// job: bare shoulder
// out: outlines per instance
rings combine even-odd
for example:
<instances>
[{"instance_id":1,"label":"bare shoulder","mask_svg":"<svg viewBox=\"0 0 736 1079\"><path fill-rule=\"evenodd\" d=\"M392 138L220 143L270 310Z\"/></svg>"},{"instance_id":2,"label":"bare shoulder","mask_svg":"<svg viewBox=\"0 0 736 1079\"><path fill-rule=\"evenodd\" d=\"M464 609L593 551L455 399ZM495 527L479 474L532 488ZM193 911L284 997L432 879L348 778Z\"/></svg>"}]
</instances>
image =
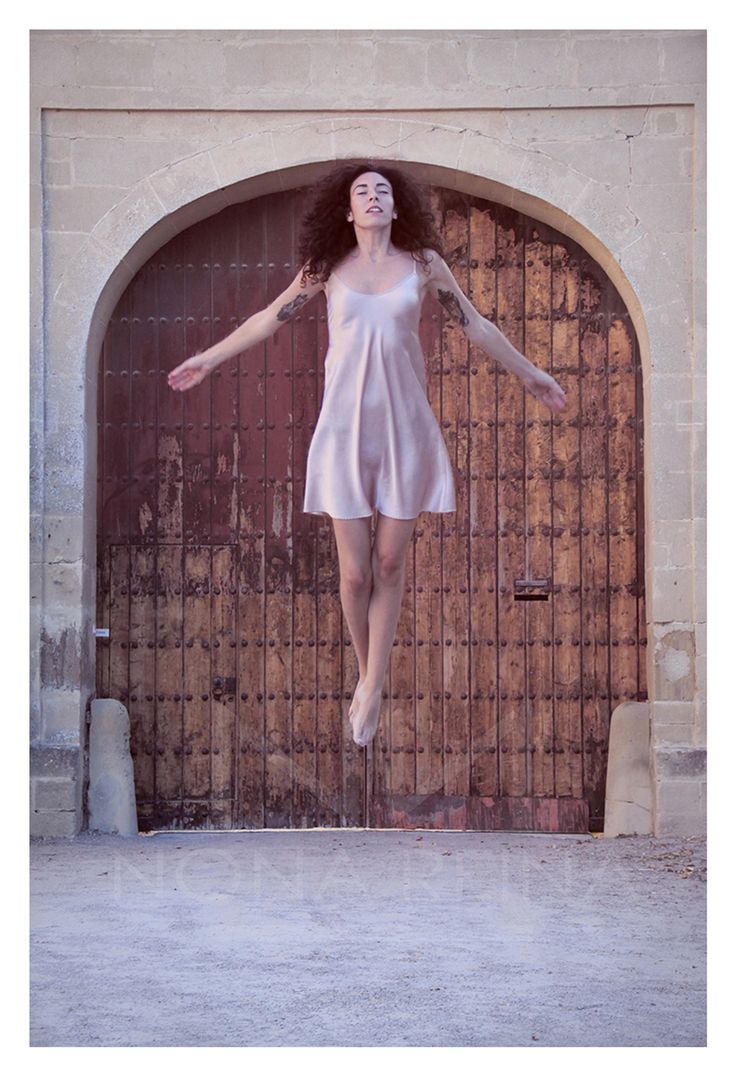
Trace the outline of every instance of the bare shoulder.
<instances>
[{"instance_id":1,"label":"bare shoulder","mask_svg":"<svg viewBox=\"0 0 736 1079\"><path fill-rule=\"evenodd\" d=\"M417 267L424 277L427 283L436 278L436 274L442 260L438 253L433 248L421 249L421 254L425 262L417 261Z\"/></svg>"}]
</instances>

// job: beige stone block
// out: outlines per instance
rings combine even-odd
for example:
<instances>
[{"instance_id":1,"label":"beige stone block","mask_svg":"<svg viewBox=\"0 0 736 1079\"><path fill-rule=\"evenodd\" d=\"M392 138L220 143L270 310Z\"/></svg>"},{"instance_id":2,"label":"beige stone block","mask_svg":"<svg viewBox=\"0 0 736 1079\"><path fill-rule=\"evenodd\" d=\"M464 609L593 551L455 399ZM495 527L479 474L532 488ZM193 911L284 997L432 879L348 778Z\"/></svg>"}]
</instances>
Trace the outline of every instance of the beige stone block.
<instances>
[{"instance_id":1,"label":"beige stone block","mask_svg":"<svg viewBox=\"0 0 736 1079\"><path fill-rule=\"evenodd\" d=\"M686 135L691 138L693 133L693 122L694 112L691 107L683 106L663 105L646 109L643 122L633 134L639 134L643 137L659 137L682 136Z\"/></svg>"},{"instance_id":2,"label":"beige stone block","mask_svg":"<svg viewBox=\"0 0 736 1079\"><path fill-rule=\"evenodd\" d=\"M658 234L658 238L662 239L669 233L688 235L691 221L692 185L685 181L666 183L654 182L630 185L628 203L646 231Z\"/></svg>"},{"instance_id":3,"label":"beige stone block","mask_svg":"<svg viewBox=\"0 0 736 1079\"><path fill-rule=\"evenodd\" d=\"M138 184L112 205L104 216L95 223L92 240L116 256L116 263L122 259L144 233L153 228L166 211L150 182L146 180ZM111 272L106 266L106 277Z\"/></svg>"},{"instance_id":4,"label":"beige stone block","mask_svg":"<svg viewBox=\"0 0 736 1079\"><path fill-rule=\"evenodd\" d=\"M71 42L58 35L52 35L47 31L31 31L29 39L30 79L31 86L51 88L68 85L76 77L77 67L77 47Z\"/></svg>"},{"instance_id":5,"label":"beige stone block","mask_svg":"<svg viewBox=\"0 0 736 1079\"><path fill-rule=\"evenodd\" d=\"M75 470L83 466L83 435L85 418L84 413L84 376L80 373L68 378L55 372L49 374L46 386L47 401L46 406L46 437L57 435L63 430L68 434L68 443L70 447L68 462L71 468Z\"/></svg>"},{"instance_id":6,"label":"beige stone block","mask_svg":"<svg viewBox=\"0 0 736 1079\"><path fill-rule=\"evenodd\" d=\"M691 701L660 701L652 700L650 704L652 743L658 746L697 745L694 736L695 702Z\"/></svg>"},{"instance_id":7,"label":"beige stone block","mask_svg":"<svg viewBox=\"0 0 736 1079\"><path fill-rule=\"evenodd\" d=\"M83 563L81 559L73 562L61 562L45 563L43 568L44 596L44 629L47 634L53 635L70 626L81 627L80 608L82 593Z\"/></svg>"},{"instance_id":8,"label":"beige stone block","mask_svg":"<svg viewBox=\"0 0 736 1079\"><path fill-rule=\"evenodd\" d=\"M630 140L632 196L632 202L636 201L635 194L641 194L638 189L644 186L675 188L682 186L686 191L691 191L693 179L693 153L692 136L689 132L682 136L658 137L643 135Z\"/></svg>"},{"instance_id":9,"label":"beige stone block","mask_svg":"<svg viewBox=\"0 0 736 1079\"><path fill-rule=\"evenodd\" d=\"M70 838L78 834L80 830L79 814L75 811L38 811L31 808L30 819L30 836L41 838Z\"/></svg>"},{"instance_id":10,"label":"beige stone block","mask_svg":"<svg viewBox=\"0 0 736 1079\"><path fill-rule=\"evenodd\" d=\"M395 120L361 116L352 118L336 116L333 125L333 142L335 157L340 158L387 158L391 160L401 156L402 138L402 120Z\"/></svg>"},{"instance_id":11,"label":"beige stone block","mask_svg":"<svg viewBox=\"0 0 736 1079\"><path fill-rule=\"evenodd\" d=\"M697 561L694 566L693 595L693 618L704 621L707 616L707 564L702 561Z\"/></svg>"},{"instance_id":12,"label":"beige stone block","mask_svg":"<svg viewBox=\"0 0 736 1079\"><path fill-rule=\"evenodd\" d=\"M88 358L87 346L90 330L95 314L96 302L113 284L116 290L115 301L133 276L133 271L124 261L119 261L112 252L89 237L70 261L61 279L52 284L52 302L48 311L48 345L47 368L50 373L70 377L85 373ZM92 362L99 360L96 354Z\"/></svg>"},{"instance_id":13,"label":"beige stone block","mask_svg":"<svg viewBox=\"0 0 736 1079\"><path fill-rule=\"evenodd\" d=\"M689 471L693 464L692 446L693 432L689 425L667 422L669 423L653 423L650 428L651 435L650 439L651 463L653 467L659 468L665 466L674 471Z\"/></svg>"},{"instance_id":14,"label":"beige stone block","mask_svg":"<svg viewBox=\"0 0 736 1079\"><path fill-rule=\"evenodd\" d=\"M45 162L57 164L71 164L74 140L64 135L50 135L46 129L43 139L43 155ZM42 145L39 140L38 145Z\"/></svg>"},{"instance_id":15,"label":"beige stone block","mask_svg":"<svg viewBox=\"0 0 736 1079\"><path fill-rule=\"evenodd\" d=\"M55 742L63 739L72 744L78 739L83 719L83 697L78 688L72 685L68 688L48 684L48 675L56 671L68 678L73 675L75 668L78 668L78 658L76 664L68 659L64 664L56 657L63 649L73 646L79 647L78 636L73 643L69 639L74 635L68 635L52 645L45 645L44 650L47 654L43 661L42 672L43 683L41 693L44 740ZM55 655L49 655L53 648Z\"/></svg>"},{"instance_id":16,"label":"beige stone block","mask_svg":"<svg viewBox=\"0 0 736 1079\"><path fill-rule=\"evenodd\" d=\"M127 193L127 189L110 183L106 185L96 185L53 188L48 192L46 225L49 232L66 231L90 233L95 226Z\"/></svg>"},{"instance_id":17,"label":"beige stone block","mask_svg":"<svg viewBox=\"0 0 736 1079\"><path fill-rule=\"evenodd\" d=\"M169 213L192 201L199 199L220 187L220 182L209 152L204 152L173 163L150 176L148 182L168 214Z\"/></svg>"},{"instance_id":18,"label":"beige stone block","mask_svg":"<svg viewBox=\"0 0 736 1079\"><path fill-rule=\"evenodd\" d=\"M623 244L618 248L623 269L640 298L652 338L665 348L677 348L678 355L682 352L690 360L690 323L692 319L690 273L692 256L687 248L691 241L686 233L665 233L659 230L647 231L643 223L637 227L645 230L636 242ZM678 369L684 369L681 361Z\"/></svg>"},{"instance_id":19,"label":"beige stone block","mask_svg":"<svg viewBox=\"0 0 736 1079\"><path fill-rule=\"evenodd\" d=\"M269 173L279 168L271 130L263 131L240 138L213 148L210 152L210 158L219 181L218 186L225 187L261 173Z\"/></svg>"},{"instance_id":20,"label":"beige stone block","mask_svg":"<svg viewBox=\"0 0 736 1079\"><path fill-rule=\"evenodd\" d=\"M657 626L655 630L655 676L654 693L655 699L661 702L667 700L692 701L695 689L695 635L693 630L688 628L668 628Z\"/></svg>"},{"instance_id":21,"label":"beige stone block","mask_svg":"<svg viewBox=\"0 0 736 1079\"><path fill-rule=\"evenodd\" d=\"M625 203L624 192L628 185L630 171L626 141L620 136L605 140L600 137L583 141L535 140L530 148L535 153L547 154L554 158L563 160L568 167L599 184L614 188L621 192L621 200Z\"/></svg>"},{"instance_id":22,"label":"beige stone block","mask_svg":"<svg viewBox=\"0 0 736 1079\"><path fill-rule=\"evenodd\" d=\"M424 87L427 82L427 44L409 40L401 42L382 42L376 46L374 62L374 77L377 86L404 87Z\"/></svg>"},{"instance_id":23,"label":"beige stone block","mask_svg":"<svg viewBox=\"0 0 736 1079\"><path fill-rule=\"evenodd\" d=\"M655 836L680 836L684 837L704 834L706 829L706 808L703 783L695 779L669 779L655 782Z\"/></svg>"},{"instance_id":24,"label":"beige stone block","mask_svg":"<svg viewBox=\"0 0 736 1079\"><path fill-rule=\"evenodd\" d=\"M63 276L68 270L70 262L74 257L80 254L88 238L88 233L84 232L58 231L49 231L46 236L46 261L47 279L51 282L60 282Z\"/></svg>"},{"instance_id":25,"label":"beige stone block","mask_svg":"<svg viewBox=\"0 0 736 1079\"><path fill-rule=\"evenodd\" d=\"M175 132L170 130L167 138L159 140L136 137L84 138L75 140L73 146L73 171L75 184L92 186L113 180L117 186L129 189L146 177L168 167L174 162L201 151L196 141L176 136Z\"/></svg>"},{"instance_id":26,"label":"beige stone block","mask_svg":"<svg viewBox=\"0 0 736 1079\"><path fill-rule=\"evenodd\" d=\"M529 190L517 181L528 173L532 166L528 160L529 154L525 147L506 144L493 137L486 136L471 129L466 131L459 143L455 166L460 171L465 171L482 176L492 174L495 180L512 188L519 187ZM453 165L451 156L445 153L440 161L449 167ZM454 147L458 141L454 131L450 138L450 145ZM560 167L556 165L555 178L559 180Z\"/></svg>"},{"instance_id":27,"label":"beige stone block","mask_svg":"<svg viewBox=\"0 0 736 1079\"><path fill-rule=\"evenodd\" d=\"M561 203L567 214L564 224L564 232L575 237L579 234L581 225L607 252L616 253L610 272L616 277L621 275L623 268L615 263L621 260L621 254L641 242L643 238L643 229L627 202L625 188L609 188L592 180L588 180L577 196ZM600 262L604 261L588 240L582 237L583 246ZM629 288L637 282L626 282Z\"/></svg>"},{"instance_id":28,"label":"beige stone block","mask_svg":"<svg viewBox=\"0 0 736 1079\"><path fill-rule=\"evenodd\" d=\"M61 187L70 187L73 183L71 164L70 162L53 162L47 161L44 166L44 183L47 189L51 189Z\"/></svg>"},{"instance_id":29,"label":"beige stone block","mask_svg":"<svg viewBox=\"0 0 736 1079\"><path fill-rule=\"evenodd\" d=\"M223 43L224 73L224 83L228 90L258 89L264 86L297 89L308 85L311 66L310 50L306 42L286 42L276 43L258 41L249 43Z\"/></svg>"},{"instance_id":30,"label":"beige stone block","mask_svg":"<svg viewBox=\"0 0 736 1079\"><path fill-rule=\"evenodd\" d=\"M514 142L526 145L560 143L554 155L562 157L579 146L586 146L599 140L607 142L619 140L625 145L627 136L637 134L641 128L648 110L634 107L628 109L606 108L591 109L581 105L576 107L562 109L522 110L509 112L503 115L506 129Z\"/></svg>"},{"instance_id":31,"label":"beige stone block","mask_svg":"<svg viewBox=\"0 0 736 1079\"><path fill-rule=\"evenodd\" d=\"M663 569L692 566L694 558L692 524L691 520L675 520L655 518L649 530L652 554L650 562L650 566Z\"/></svg>"},{"instance_id":32,"label":"beige stone block","mask_svg":"<svg viewBox=\"0 0 736 1079\"><path fill-rule=\"evenodd\" d=\"M684 415L682 406L690 406L692 402L692 379L688 372L662 372L659 368L659 357L655 357L657 366L643 369L644 382L648 384L651 406L652 423L675 425L684 421L689 427L692 420ZM651 438L645 429L645 437L648 449L651 442Z\"/></svg>"},{"instance_id":33,"label":"beige stone block","mask_svg":"<svg viewBox=\"0 0 736 1079\"><path fill-rule=\"evenodd\" d=\"M183 86L189 91L199 89L208 90L224 88L226 84L226 59L221 40L206 40L200 35L195 38L183 38L178 35L171 39L157 39L155 48L152 69L152 81L147 85L154 85L159 91L164 90L179 92ZM149 62L147 55L143 61Z\"/></svg>"},{"instance_id":34,"label":"beige stone block","mask_svg":"<svg viewBox=\"0 0 736 1079\"><path fill-rule=\"evenodd\" d=\"M657 79L659 68L659 33L646 34L637 31L631 34L620 32L614 36L605 35L595 38L591 36L581 37L576 34L570 42L569 50L577 87L618 87L629 86L640 87L649 72L652 82Z\"/></svg>"},{"instance_id":35,"label":"beige stone block","mask_svg":"<svg viewBox=\"0 0 736 1079\"><path fill-rule=\"evenodd\" d=\"M312 41L309 46L311 61L309 83L322 91L326 88L338 89L341 103L335 102L335 108L344 108L347 94L363 91L360 96L368 90L375 95L378 89L375 85L373 75L373 61L375 48L372 43L346 39L339 43L327 41Z\"/></svg>"},{"instance_id":36,"label":"beige stone block","mask_svg":"<svg viewBox=\"0 0 736 1079\"><path fill-rule=\"evenodd\" d=\"M336 156L334 149L334 121L330 116L287 127L281 126L274 128L272 135L275 159L278 169L285 169L304 162L322 161L333 162Z\"/></svg>"},{"instance_id":37,"label":"beige stone block","mask_svg":"<svg viewBox=\"0 0 736 1079\"><path fill-rule=\"evenodd\" d=\"M707 511L707 474L703 471L693 471L692 479L693 497L693 515L700 518L705 516Z\"/></svg>"},{"instance_id":38,"label":"beige stone block","mask_svg":"<svg viewBox=\"0 0 736 1079\"><path fill-rule=\"evenodd\" d=\"M661 53L660 77L666 84L704 84L706 79L706 33L702 30L679 30L671 33L661 33L660 43Z\"/></svg>"},{"instance_id":39,"label":"beige stone block","mask_svg":"<svg viewBox=\"0 0 736 1079\"><path fill-rule=\"evenodd\" d=\"M82 561L84 553L83 546L83 540L85 521L84 516L58 515L47 515L44 519L44 536L45 548L44 553L46 562L50 564Z\"/></svg>"},{"instance_id":40,"label":"beige stone block","mask_svg":"<svg viewBox=\"0 0 736 1079\"><path fill-rule=\"evenodd\" d=\"M462 128L452 123L443 123L433 124L424 120L405 118L401 121L401 141L397 154L403 161L419 163L417 168L421 171L421 165L438 166L449 171L449 175L445 178L449 186L456 186L456 169L464 139ZM416 178L421 182L428 182L428 173L424 178L417 173ZM473 166L467 160L463 168L473 172Z\"/></svg>"},{"instance_id":41,"label":"beige stone block","mask_svg":"<svg viewBox=\"0 0 736 1079\"><path fill-rule=\"evenodd\" d=\"M650 512L656 518L671 520L687 519L692 517L692 501L691 474L687 471L666 471L666 459L657 454L650 457L650 466L653 470L653 485L650 504Z\"/></svg>"},{"instance_id":42,"label":"beige stone block","mask_svg":"<svg viewBox=\"0 0 736 1079\"><path fill-rule=\"evenodd\" d=\"M160 55L161 43L156 44L143 34L129 39L117 35L111 38L109 32L81 39L77 46L79 84L91 89L106 87L125 88L151 87L158 84L155 78L166 61ZM184 76L183 57L172 66L181 80Z\"/></svg>"},{"instance_id":43,"label":"beige stone block","mask_svg":"<svg viewBox=\"0 0 736 1079\"><path fill-rule=\"evenodd\" d=\"M647 591L648 617L657 622L686 621L692 617L693 585L693 574L688 568L676 568L674 569L655 569L647 574Z\"/></svg>"},{"instance_id":44,"label":"beige stone block","mask_svg":"<svg viewBox=\"0 0 736 1079\"><path fill-rule=\"evenodd\" d=\"M466 88L469 84L468 67L466 49L463 41L454 33L448 32L448 40L428 43L426 59L426 82L435 89Z\"/></svg>"},{"instance_id":45,"label":"beige stone block","mask_svg":"<svg viewBox=\"0 0 736 1079\"><path fill-rule=\"evenodd\" d=\"M69 779L35 779L32 784L33 788L32 808L35 812L45 812L57 810L67 811L76 809L79 793L79 786L76 781Z\"/></svg>"}]
</instances>

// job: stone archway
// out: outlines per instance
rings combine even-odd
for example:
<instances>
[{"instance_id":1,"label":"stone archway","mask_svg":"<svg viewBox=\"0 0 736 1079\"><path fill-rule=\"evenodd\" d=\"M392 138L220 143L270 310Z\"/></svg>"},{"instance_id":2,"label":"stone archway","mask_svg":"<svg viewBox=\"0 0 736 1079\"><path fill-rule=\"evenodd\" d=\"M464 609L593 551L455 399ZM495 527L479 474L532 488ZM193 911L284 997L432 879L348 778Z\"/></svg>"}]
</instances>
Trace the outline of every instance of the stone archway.
<instances>
[{"instance_id":1,"label":"stone archway","mask_svg":"<svg viewBox=\"0 0 736 1079\"><path fill-rule=\"evenodd\" d=\"M572 415L551 421L504 372L470 350L462 333L443 326L440 305L425 303L423 343L432 374L430 395L458 471L458 513L449 521L421 520L407 572L411 596L392 659L386 721L366 761L345 737L341 704L351 693L355 672L339 608L331 530L303 520L300 499L306 450L316 417L325 301L239 363L229 363L186 401L165 392L165 370L276 295L295 275L293 240L303 191L272 194L230 207L180 233L148 260L117 307L106 337L101 414L98 615L113 637L99 657L98 694L123 700L130 709L141 821L147 827L441 826L573 831L601 830L609 722L614 703L645 696L639 623L644 620L643 569L638 556L641 515L636 345L624 305L594 263L560 233L496 203L434 186L435 211L454 271L470 298L536 361L569 384ZM530 593L523 579L542 577Z\"/></svg>"},{"instance_id":2,"label":"stone archway","mask_svg":"<svg viewBox=\"0 0 736 1079\"><path fill-rule=\"evenodd\" d=\"M64 513L50 520L51 531L43 546L46 564L68 535L80 536L81 557L74 580L47 586L41 618L45 669L51 670L71 628L75 642L75 674L61 689L45 684L40 689L40 708L55 718L43 721L44 730L59 725L72 730L76 712L82 741L87 702L94 691L94 534L95 474L91 463L71 474L63 444L73 438L86 445L86 462L94 461L97 358L111 312L123 291L150 253L187 223L203 219L217 209L265 191L284 190L305 182L329 167L336 156L379 156L390 146L392 159L421 178L514 206L574 238L598 261L622 296L636 328L644 374L645 459L650 458L649 341L642 308L627 272L627 254L635 245L639 259L645 248L640 231L630 230L631 239L626 242L625 221L599 214L605 189L562 162L545 158L543 170L533 171L537 156L463 127L409 118L399 119L362 115L357 126L353 117L314 117L299 123L276 122L271 130L178 161L141 181L99 220L55 284L46 309L48 364L53 386L78 382L84 400L60 437L47 440L44 457L47 484L56 484L64 494L54 502ZM78 784L81 780L81 746L70 746ZM646 467L646 503L658 469ZM650 684L655 684L654 661L650 652ZM612 252L623 250L620 263ZM648 537L645 560L650 561Z\"/></svg>"}]
</instances>

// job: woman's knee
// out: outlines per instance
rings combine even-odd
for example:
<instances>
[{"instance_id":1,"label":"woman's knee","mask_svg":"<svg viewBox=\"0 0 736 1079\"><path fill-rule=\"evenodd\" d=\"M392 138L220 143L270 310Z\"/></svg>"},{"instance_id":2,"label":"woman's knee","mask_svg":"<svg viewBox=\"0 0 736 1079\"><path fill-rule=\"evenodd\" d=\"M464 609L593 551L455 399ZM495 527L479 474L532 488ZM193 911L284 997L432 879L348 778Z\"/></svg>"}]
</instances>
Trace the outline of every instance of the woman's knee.
<instances>
[{"instance_id":1,"label":"woman's knee","mask_svg":"<svg viewBox=\"0 0 736 1079\"><path fill-rule=\"evenodd\" d=\"M406 555L404 551L400 556L394 551L383 552L374 548L374 552L372 561L373 577L384 584L395 584L400 580L403 574Z\"/></svg>"},{"instance_id":2,"label":"woman's knee","mask_svg":"<svg viewBox=\"0 0 736 1079\"><path fill-rule=\"evenodd\" d=\"M345 589L349 594L357 596L363 594L366 590L370 588L372 581L372 573L370 565L356 564L351 564L350 566L340 569L340 579L341 587Z\"/></svg>"}]
</instances>

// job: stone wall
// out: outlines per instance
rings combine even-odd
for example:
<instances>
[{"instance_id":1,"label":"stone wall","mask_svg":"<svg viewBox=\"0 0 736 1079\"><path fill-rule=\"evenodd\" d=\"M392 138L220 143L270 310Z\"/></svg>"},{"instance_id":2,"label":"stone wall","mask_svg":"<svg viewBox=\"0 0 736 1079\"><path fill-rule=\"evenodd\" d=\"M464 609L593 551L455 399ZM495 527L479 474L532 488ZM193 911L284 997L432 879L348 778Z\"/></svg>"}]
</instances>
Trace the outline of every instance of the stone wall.
<instances>
[{"instance_id":1,"label":"stone wall","mask_svg":"<svg viewBox=\"0 0 736 1079\"><path fill-rule=\"evenodd\" d=\"M95 687L96 378L100 345L116 300L148 256L179 230L235 201L306 183L336 157L359 155L394 158L420 178L507 203L567 233L596 258L624 297L636 326L644 365L646 570L653 804L656 834L691 834L705 830L705 32L680 30L400 31L31 31L32 232L31 481L31 829L36 834L74 835L85 823L82 806L86 715Z\"/></svg>"}]
</instances>

